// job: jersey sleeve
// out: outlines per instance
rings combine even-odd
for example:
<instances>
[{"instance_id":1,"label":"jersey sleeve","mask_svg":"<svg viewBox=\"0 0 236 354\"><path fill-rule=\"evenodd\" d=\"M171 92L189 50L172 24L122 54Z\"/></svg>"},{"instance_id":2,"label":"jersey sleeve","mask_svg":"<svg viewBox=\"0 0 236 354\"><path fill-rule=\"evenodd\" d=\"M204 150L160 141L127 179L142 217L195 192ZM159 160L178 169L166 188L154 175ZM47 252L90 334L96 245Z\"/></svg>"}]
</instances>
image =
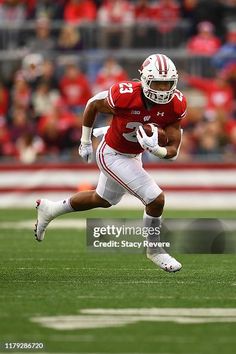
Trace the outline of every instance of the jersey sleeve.
<instances>
[{"instance_id":1,"label":"jersey sleeve","mask_svg":"<svg viewBox=\"0 0 236 354\"><path fill-rule=\"evenodd\" d=\"M108 95L107 100L109 105L114 109L118 108L120 109L127 108L127 107L132 99L133 95L132 96L133 90L132 83L128 82L123 82L121 83L117 83L112 86L111 87L108 92Z\"/></svg>"},{"instance_id":2,"label":"jersey sleeve","mask_svg":"<svg viewBox=\"0 0 236 354\"><path fill-rule=\"evenodd\" d=\"M177 120L181 120L181 119L185 118L187 111L187 102L185 96L179 91L177 91L175 95L176 96L175 107L175 112Z\"/></svg>"},{"instance_id":3,"label":"jersey sleeve","mask_svg":"<svg viewBox=\"0 0 236 354\"><path fill-rule=\"evenodd\" d=\"M179 119L182 119L186 117L187 111L187 102L185 96L183 96L183 100L180 115Z\"/></svg>"}]
</instances>

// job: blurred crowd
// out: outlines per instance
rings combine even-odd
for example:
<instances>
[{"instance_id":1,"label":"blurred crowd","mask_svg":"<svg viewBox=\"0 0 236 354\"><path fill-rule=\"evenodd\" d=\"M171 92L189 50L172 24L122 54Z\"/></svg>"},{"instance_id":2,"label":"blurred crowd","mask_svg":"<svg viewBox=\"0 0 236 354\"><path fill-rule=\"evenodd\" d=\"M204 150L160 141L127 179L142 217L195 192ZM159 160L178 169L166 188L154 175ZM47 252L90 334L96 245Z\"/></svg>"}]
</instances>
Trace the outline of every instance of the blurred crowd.
<instances>
[{"instance_id":1,"label":"blurred crowd","mask_svg":"<svg viewBox=\"0 0 236 354\"><path fill-rule=\"evenodd\" d=\"M189 72L187 67L176 65L179 70L179 88L186 94L188 102L188 117L183 123L184 132L180 160L185 161L196 159L215 161L233 161L236 149L236 0L152 0L96 0L0 0L0 37L5 35L6 30L11 34L6 41L0 39L0 50L5 51L20 48L26 52L9 76L4 75L4 66L1 66L0 87L0 159L4 161L10 158L26 163L31 163L42 160L78 160L77 148L80 139L82 119L82 114L88 99L99 91L107 90L113 83L133 78L128 68L116 59L116 53L125 48L150 48L150 55L154 52L165 52L165 48L178 50L183 48L187 55L196 58L208 57L207 66L199 73ZM92 71L81 65L79 59L87 49L111 50L114 55L110 55L97 62ZM88 47L85 34L88 25L92 25L95 40L91 42L94 48ZM97 126L108 125L110 117L100 115L97 120ZM27 23L34 23L33 29L25 32L17 30ZM57 60L57 55L69 55L61 64ZM77 60L71 58L70 53L77 54ZM59 22L58 28L52 25Z\"/></svg>"},{"instance_id":2,"label":"blurred crowd","mask_svg":"<svg viewBox=\"0 0 236 354\"><path fill-rule=\"evenodd\" d=\"M59 69L51 59L45 59L39 54L29 54L24 58L21 68L15 73L9 86L0 83L0 156L5 157L18 157L22 162L29 163L33 162L42 155L49 159L61 157L67 160L77 156L77 148L80 138L83 111L87 102L91 96L101 91L107 90L113 83L126 80L129 78L126 72L113 57L108 57L102 64L93 83L89 82L87 75L83 73L77 64L70 60ZM97 120L100 125L107 124L106 117L101 117Z\"/></svg>"}]
</instances>

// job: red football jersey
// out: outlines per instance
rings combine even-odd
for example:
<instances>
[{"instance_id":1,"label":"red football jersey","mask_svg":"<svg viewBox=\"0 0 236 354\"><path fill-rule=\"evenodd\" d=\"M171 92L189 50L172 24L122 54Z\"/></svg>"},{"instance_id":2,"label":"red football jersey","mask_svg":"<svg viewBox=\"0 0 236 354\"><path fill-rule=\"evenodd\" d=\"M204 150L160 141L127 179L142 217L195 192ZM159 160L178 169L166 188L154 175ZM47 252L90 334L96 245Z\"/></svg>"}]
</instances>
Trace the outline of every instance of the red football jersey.
<instances>
[{"instance_id":1,"label":"red football jersey","mask_svg":"<svg viewBox=\"0 0 236 354\"><path fill-rule=\"evenodd\" d=\"M111 125L105 137L105 139L108 145L121 153L136 154L143 152L143 150L137 140L136 135L136 129L141 125L148 123L154 123L163 128L183 118L186 114L186 100L182 93L178 90L176 90L173 98L168 104L153 104L150 109L146 108L142 95L142 88L140 82L127 81L115 84L110 88L107 99L109 104L115 111Z\"/></svg>"}]
</instances>

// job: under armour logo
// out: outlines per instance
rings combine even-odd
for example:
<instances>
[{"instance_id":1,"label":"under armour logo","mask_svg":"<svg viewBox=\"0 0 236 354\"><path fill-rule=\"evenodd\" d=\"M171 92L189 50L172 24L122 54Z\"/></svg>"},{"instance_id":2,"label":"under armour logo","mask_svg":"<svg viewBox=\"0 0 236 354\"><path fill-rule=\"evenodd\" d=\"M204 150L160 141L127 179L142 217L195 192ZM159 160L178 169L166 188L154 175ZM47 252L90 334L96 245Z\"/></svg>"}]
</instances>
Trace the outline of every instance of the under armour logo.
<instances>
[{"instance_id":1,"label":"under armour logo","mask_svg":"<svg viewBox=\"0 0 236 354\"><path fill-rule=\"evenodd\" d=\"M147 121L152 117L150 116L144 116L143 120L146 121Z\"/></svg>"},{"instance_id":2,"label":"under armour logo","mask_svg":"<svg viewBox=\"0 0 236 354\"><path fill-rule=\"evenodd\" d=\"M164 112L157 112L157 116L162 116L163 117L164 116Z\"/></svg>"}]
</instances>

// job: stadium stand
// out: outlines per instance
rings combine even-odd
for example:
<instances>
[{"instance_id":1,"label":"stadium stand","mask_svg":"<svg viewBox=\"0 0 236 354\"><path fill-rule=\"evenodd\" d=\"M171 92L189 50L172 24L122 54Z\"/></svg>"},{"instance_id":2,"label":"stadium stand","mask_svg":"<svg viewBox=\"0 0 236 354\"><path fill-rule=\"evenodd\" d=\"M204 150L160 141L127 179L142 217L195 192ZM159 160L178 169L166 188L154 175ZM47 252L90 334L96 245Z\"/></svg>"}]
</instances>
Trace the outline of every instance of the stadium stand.
<instances>
[{"instance_id":1,"label":"stadium stand","mask_svg":"<svg viewBox=\"0 0 236 354\"><path fill-rule=\"evenodd\" d=\"M114 60L114 66L109 67L112 83L122 77L139 78L136 69L146 56L154 52L162 52L171 57L179 69L180 78L179 85L188 98L188 117L184 124L185 132L179 161L212 161L233 162L236 148L235 132L236 128L235 82L236 52L235 38L236 8L235 1L169 0L150 1L146 0L126 1L60 0L56 2L45 0L0 0L0 128L0 162L19 162L31 164L36 162L59 161L81 161L77 155L77 147L79 142L82 110L91 93L108 84L105 77L107 63ZM211 50L207 53L204 40L196 41L197 30L208 32L206 40L209 44L209 32L211 37ZM216 114L209 113L209 99L213 105L220 106ZM211 85L204 89L195 83L194 77ZM226 89L219 89L219 82L224 82L227 89L227 104L224 103ZM144 158L151 161L151 156ZM77 85L83 81L82 86ZM120 70L121 76L117 74Z\"/></svg>"}]
</instances>

